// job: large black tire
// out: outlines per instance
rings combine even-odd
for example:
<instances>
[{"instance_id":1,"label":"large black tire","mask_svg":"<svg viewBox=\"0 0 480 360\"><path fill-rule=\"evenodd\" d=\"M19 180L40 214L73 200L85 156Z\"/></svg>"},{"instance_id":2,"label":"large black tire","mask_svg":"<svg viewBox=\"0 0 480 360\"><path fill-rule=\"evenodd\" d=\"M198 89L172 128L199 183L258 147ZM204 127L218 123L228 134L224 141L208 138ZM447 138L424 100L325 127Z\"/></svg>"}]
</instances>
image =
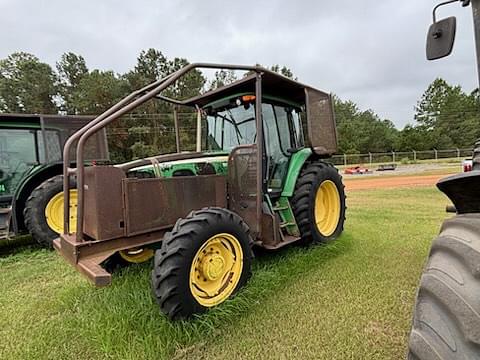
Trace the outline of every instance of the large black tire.
<instances>
[{"instance_id":1,"label":"large black tire","mask_svg":"<svg viewBox=\"0 0 480 360\"><path fill-rule=\"evenodd\" d=\"M471 360L480 359L480 214L467 214L454 217L444 222L439 236L433 243L425 269L422 275L415 305L413 321L409 344L409 359L413 360L442 359L454 360L459 359Z\"/></svg>"},{"instance_id":2,"label":"large black tire","mask_svg":"<svg viewBox=\"0 0 480 360\"><path fill-rule=\"evenodd\" d=\"M204 306L197 301L190 287L190 273L194 259L201 248L210 239L217 234L226 233L233 235L238 241L241 246L243 257L243 266L237 283L230 296L236 293L247 281L251 274L251 263L253 256L252 249L253 243L248 226L238 215L226 209L212 207L192 212L184 219L179 219L172 230L164 236L161 249L156 251L154 259L154 267L152 273L152 290L162 312L172 319L187 318L196 313L204 312L209 306Z\"/></svg>"},{"instance_id":3,"label":"large black tire","mask_svg":"<svg viewBox=\"0 0 480 360\"><path fill-rule=\"evenodd\" d=\"M344 225L346 208L344 186L342 182L342 178L337 169L331 164L319 161L308 163L301 172L296 184L294 194L292 198L292 206L295 218L301 234L301 239L298 243L301 245L320 244L337 238L342 233ZM337 225L334 231L329 234L323 234L317 226L315 219L315 203L317 191L324 181L330 181L334 183L339 195L339 202L340 212Z\"/></svg>"},{"instance_id":4,"label":"large black tire","mask_svg":"<svg viewBox=\"0 0 480 360\"><path fill-rule=\"evenodd\" d=\"M24 213L24 221L27 229L39 244L45 247L52 248L54 240L59 234L49 227L45 214L45 209L48 203L54 196L63 191L63 175L57 175L45 181L32 191L26 202ZM70 188L76 187L76 183L73 178L70 183Z\"/></svg>"}]
</instances>

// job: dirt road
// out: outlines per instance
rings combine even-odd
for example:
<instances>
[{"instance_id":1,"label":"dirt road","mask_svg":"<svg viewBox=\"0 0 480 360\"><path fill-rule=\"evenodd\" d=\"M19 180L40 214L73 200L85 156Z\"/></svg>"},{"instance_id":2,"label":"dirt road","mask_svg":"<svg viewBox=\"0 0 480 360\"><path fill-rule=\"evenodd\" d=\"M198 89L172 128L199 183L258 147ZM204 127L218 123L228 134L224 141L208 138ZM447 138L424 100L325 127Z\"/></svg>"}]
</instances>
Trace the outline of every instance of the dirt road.
<instances>
[{"instance_id":1,"label":"dirt road","mask_svg":"<svg viewBox=\"0 0 480 360\"><path fill-rule=\"evenodd\" d=\"M410 187L411 186L434 186L438 181L438 180L448 175L416 175L414 176L382 177L358 179L344 179L344 183L347 191L368 189L385 188Z\"/></svg>"}]
</instances>

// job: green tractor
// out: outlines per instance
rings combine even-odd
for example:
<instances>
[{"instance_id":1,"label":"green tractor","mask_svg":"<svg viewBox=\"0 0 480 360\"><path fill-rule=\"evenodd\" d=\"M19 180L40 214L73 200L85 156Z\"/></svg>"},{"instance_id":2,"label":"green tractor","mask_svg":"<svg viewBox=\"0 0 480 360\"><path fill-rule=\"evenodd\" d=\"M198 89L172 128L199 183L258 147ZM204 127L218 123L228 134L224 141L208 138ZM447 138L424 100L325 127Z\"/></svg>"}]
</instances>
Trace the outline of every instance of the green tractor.
<instances>
[{"instance_id":1,"label":"green tractor","mask_svg":"<svg viewBox=\"0 0 480 360\"><path fill-rule=\"evenodd\" d=\"M207 64L190 64L132 94L92 121L68 140L64 150L64 216L63 233L53 243L59 253L97 286L110 285L111 275L107 267L120 251L124 261L142 262L154 257L151 283L153 291L162 312L172 319L185 318L222 303L240 289L249 279L254 246L269 250L275 250L294 243L304 245L325 243L338 237L343 229L345 214L345 195L341 177L336 169L326 161L336 150L336 131L331 95L258 66L243 66ZM174 121L177 140L177 152L115 165L84 167L85 141L109 124L150 99L162 100L179 107L186 107L196 112L196 152L180 152L178 118ZM199 96L184 100L168 98L161 93L190 71L201 68L242 70L247 72L242 79ZM76 179L77 199L76 230L70 226L69 203L69 178ZM77 167L72 167L69 156L74 143Z\"/></svg>"},{"instance_id":2,"label":"green tractor","mask_svg":"<svg viewBox=\"0 0 480 360\"><path fill-rule=\"evenodd\" d=\"M480 359L480 140L475 145L473 156L473 170L448 177L440 180L437 186L453 203L453 211L457 214L443 223L439 235L433 242L428 259L419 284L409 342L408 358L414 360L447 359L451 360L468 359ZM438 4L433 10L433 23L430 27L427 39L427 60L439 59L450 54L454 43L456 21L453 16L437 21L435 12L438 7L449 3L458 2L454 0ZM472 5L477 54L477 63L480 77L480 0L462 0L462 6Z\"/></svg>"},{"instance_id":3,"label":"green tractor","mask_svg":"<svg viewBox=\"0 0 480 360\"><path fill-rule=\"evenodd\" d=\"M63 201L62 156L63 146L70 135L92 120L93 117L73 116L11 114L0 114L0 239L10 239L19 234L30 232L35 240L43 246L52 247L53 240L62 231L63 223ZM95 159L100 161L108 159L108 155L105 132L101 132L90 140L87 149L87 160ZM72 189L72 214L75 206L76 191ZM72 215L72 221L76 220Z\"/></svg>"}]
</instances>

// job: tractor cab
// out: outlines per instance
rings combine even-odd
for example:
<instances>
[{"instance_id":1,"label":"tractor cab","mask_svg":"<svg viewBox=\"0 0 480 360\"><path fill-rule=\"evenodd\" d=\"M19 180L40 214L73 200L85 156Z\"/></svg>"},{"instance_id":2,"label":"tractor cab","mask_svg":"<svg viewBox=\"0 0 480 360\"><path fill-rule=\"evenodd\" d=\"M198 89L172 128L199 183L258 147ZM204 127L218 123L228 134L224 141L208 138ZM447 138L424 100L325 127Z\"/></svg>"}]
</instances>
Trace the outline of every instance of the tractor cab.
<instances>
[{"instance_id":1,"label":"tractor cab","mask_svg":"<svg viewBox=\"0 0 480 360\"><path fill-rule=\"evenodd\" d=\"M0 114L0 238L9 238L28 230L39 243L51 243L53 237L46 232L61 232L61 224L55 229L42 212L35 214L28 210L29 205L27 200L31 197L32 192L43 182L61 173L62 153L62 148L69 136L93 119L89 116L75 116L24 114ZM88 141L86 148L86 161L108 161L108 151L105 132L101 131ZM28 226L34 223L49 226L49 231L36 231L39 226ZM62 223L62 213L58 222ZM39 198L38 192L34 197ZM57 193L61 192L61 187Z\"/></svg>"},{"instance_id":2,"label":"tractor cab","mask_svg":"<svg viewBox=\"0 0 480 360\"><path fill-rule=\"evenodd\" d=\"M284 101L264 95L262 103L262 115L265 144L265 155L264 174L268 194L277 194L281 193L288 168L289 161L293 154L305 147L301 117L302 105ZM208 152L229 152L238 146L251 144L255 143L256 133L255 108L255 95L250 93L245 93L219 100L203 108L206 120L204 149Z\"/></svg>"},{"instance_id":3,"label":"tractor cab","mask_svg":"<svg viewBox=\"0 0 480 360\"><path fill-rule=\"evenodd\" d=\"M263 137L263 158L262 167L264 191L275 198L281 194L285 186L291 158L296 159L295 154L301 151L320 157L328 157L336 151L337 140L333 109L330 95L299 83L276 73L266 72L262 76L261 110ZM256 143L257 137L256 111L257 103L255 88L256 74L251 74L236 82L193 99L188 103L201 108L204 119L202 151L211 152L230 152L238 146Z\"/></svg>"}]
</instances>

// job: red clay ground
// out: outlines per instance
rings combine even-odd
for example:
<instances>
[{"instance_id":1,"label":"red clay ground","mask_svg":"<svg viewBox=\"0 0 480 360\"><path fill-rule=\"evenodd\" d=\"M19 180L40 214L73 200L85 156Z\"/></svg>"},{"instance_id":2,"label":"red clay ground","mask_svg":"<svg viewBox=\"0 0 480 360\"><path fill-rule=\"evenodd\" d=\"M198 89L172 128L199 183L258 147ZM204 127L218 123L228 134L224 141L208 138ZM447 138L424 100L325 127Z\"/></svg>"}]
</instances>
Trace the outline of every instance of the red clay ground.
<instances>
[{"instance_id":1,"label":"red clay ground","mask_svg":"<svg viewBox=\"0 0 480 360\"><path fill-rule=\"evenodd\" d=\"M368 189L385 188L410 187L413 186L432 186L436 184L438 180L448 175L446 174L438 174L436 175L423 175L405 176L368 178L358 179L344 179L344 183L347 191Z\"/></svg>"}]
</instances>

